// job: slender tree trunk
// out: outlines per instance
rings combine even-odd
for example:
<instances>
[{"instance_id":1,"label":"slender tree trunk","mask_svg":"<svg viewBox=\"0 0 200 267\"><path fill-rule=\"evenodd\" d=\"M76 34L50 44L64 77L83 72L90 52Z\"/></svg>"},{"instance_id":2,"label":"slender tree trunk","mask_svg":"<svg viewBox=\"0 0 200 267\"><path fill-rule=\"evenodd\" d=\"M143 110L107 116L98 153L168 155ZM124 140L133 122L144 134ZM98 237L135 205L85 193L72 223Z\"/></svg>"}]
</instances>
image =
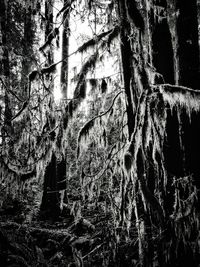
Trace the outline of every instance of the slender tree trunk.
<instances>
[{"instance_id":1,"label":"slender tree trunk","mask_svg":"<svg viewBox=\"0 0 200 267\"><path fill-rule=\"evenodd\" d=\"M53 29L53 8L54 0L45 0L45 16L47 23L46 22L45 35L45 41L47 40L48 36L51 32ZM48 51L47 56L47 60L49 65L53 63L53 47L51 43L50 45L50 49Z\"/></svg>"},{"instance_id":2,"label":"slender tree trunk","mask_svg":"<svg viewBox=\"0 0 200 267\"><path fill-rule=\"evenodd\" d=\"M24 29L23 48L23 56L22 63L21 82L21 92L23 99L27 99L29 96L28 79L28 75L30 71L32 66L32 62L34 58L33 43L34 35L34 31L33 26L34 28L34 23L31 5L27 7L24 12Z\"/></svg>"},{"instance_id":3,"label":"slender tree trunk","mask_svg":"<svg viewBox=\"0 0 200 267\"><path fill-rule=\"evenodd\" d=\"M1 73L3 80L3 84L2 88L4 88L4 101L5 105L4 110L4 125L2 128L2 141L4 144L6 136L7 135L11 135L12 131L12 129L10 119L12 118L12 114L10 105L10 101L9 97L8 92L10 88L10 72L9 55L9 51L7 37L8 19L8 4L6 0L1 0L0 3L1 8L0 15L1 30L2 38L3 58L1 64Z\"/></svg>"},{"instance_id":4,"label":"slender tree trunk","mask_svg":"<svg viewBox=\"0 0 200 267\"><path fill-rule=\"evenodd\" d=\"M62 42L62 59L61 72L60 83L61 81L62 94L64 98L67 98L68 80L68 61L69 43L69 14L68 10L66 10L63 15L63 23ZM64 1L64 5L66 5L68 1L66 0Z\"/></svg>"},{"instance_id":5,"label":"slender tree trunk","mask_svg":"<svg viewBox=\"0 0 200 267\"><path fill-rule=\"evenodd\" d=\"M129 38L130 32L130 26L127 20L125 1L118 1L118 15L120 19L120 39L121 61L121 65L124 88L126 93L127 99L127 104L126 106L128 119L128 123L129 139L134 130L134 113L137 100L137 96L136 98L137 92L133 92L133 88L131 88L131 80L135 79L131 79L133 74L132 63L132 57L131 59L132 52Z\"/></svg>"}]
</instances>

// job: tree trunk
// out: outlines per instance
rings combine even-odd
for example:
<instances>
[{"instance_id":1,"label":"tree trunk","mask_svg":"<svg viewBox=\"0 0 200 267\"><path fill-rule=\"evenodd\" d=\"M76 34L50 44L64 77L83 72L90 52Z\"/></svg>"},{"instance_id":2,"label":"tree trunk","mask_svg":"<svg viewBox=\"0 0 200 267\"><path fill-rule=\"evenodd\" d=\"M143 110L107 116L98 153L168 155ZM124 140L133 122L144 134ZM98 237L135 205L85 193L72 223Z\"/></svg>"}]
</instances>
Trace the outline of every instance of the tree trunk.
<instances>
[{"instance_id":1,"label":"tree trunk","mask_svg":"<svg viewBox=\"0 0 200 267\"><path fill-rule=\"evenodd\" d=\"M53 28L53 8L54 0L49 0L51 1L45 0L45 16L47 23L46 22L45 35L45 41L47 41L48 37L48 35L52 32ZM52 44L50 44L50 48L48 50L47 57L48 65L54 64L53 63L53 48Z\"/></svg>"},{"instance_id":2,"label":"tree trunk","mask_svg":"<svg viewBox=\"0 0 200 267\"><path fill-rule=\"evenodd\" d=\"M135 91L131 87L131 80L133 73L132 64L132 60L131 56L132 54L130 42L129 38L130 30L130 26L127 20L126 10L125 3L124 1L118 1L118 15L120 19L120 44L121 60L122 78L127 98L127 104L126 106L128 119L128 123L129 139L134 130L134 113L137 100L137 96L136 87L135 89L134 87Z\"/></svg>"},{"instance_id":3,"label":"tree trunk","mask_svg":"<svg viewBox=\"0 0 200 267\"><path fill-rule=\"evenodd\" d=\"M197 217L198 210L196 204L193 205L194 212L189 215L180 222L177 218L186 212L180 203L190 198L191 190L197 192L195 185L199 186L199 161L197 155L200 150L200 116L191 111L191 124L187 112L180 107L172 108L164 103L161 96L157 100L160 106L150 105L151 100L150 95L155 86L162 84L172 84L183 85L197 90L199 83L199 66L198 27L195 1L172 1L159 0L155 1L142 1L140 4L133 0L132 10L129 3L124 6L120 0L119 7L128 15L123 23L126 27L126 33L131 43L130 48L122 53L122 65L124 57L127 65L123 65L123 71L128 75L126 91L130 82L137 85L138 89L131 93L137 95L132 102L127 93L132 110L137 110L137 117L127 109L128 125L132 122L134 123L131 140L131 144L125 159L125 164L128 171L131 164L135 166L130 174L132 178L135 195L139 194L143 197L134 196L135 206L135 217L141 219L138 223L139 259L141 266L151 266L152 262L161 266L172 266L170 265L182 266L185 261L189 266L189 261L197 267L197 255L192 246L198 239L198 228L194 223L199 221ZM157 140L152 140L151 144L145 145L152 132L147 133L149 125L153 126L152 130L160 134ZM155 224L160 237L157 241L152 243L151 236ZM187 186L183 186L183 177L189 177ZM161 116L156 121L155 114L157 107ZM164 132L160 132L165 119L166 127ZM123 35L121 35L122 50L126 48L123 44ZM143 32L141 19L144 20L145 28ZM162 117L163 110L166 110L166 118ZM185 231L194 233L188 237ZM143 157L137 157L142 150ZM159 151L156 147L160 141ZM170 241L174 245L169 248ZM196 183L191 181L191 175ZM138 180L141 186L137 187Z\"/></svg>"},{"instance_id":4,"label":"tree trunk","mask_svg":"<svg viewBox=\"0 0 200 267\"><path fill-rule=\"evenodd\" d=\"M31 5L27 7L24 12L24 28L23 47L23 54L22 63L21 82L21 89L22 99L28 99L29 95L28 78L28 74L29 74L31 70L32 64L34 57L33 45L34 37L34 28L33 30L34 23Z\"/></svg>"},{"instance_id":5,"label":"tree trunk","mask_svg":"<svg viewBox=\"0 0 200 267\"><path fill-rule=\"evenodd\" d=\"M42 202L40 210L41 210L41 218L44 219L57 219L60 213L59 200L59 193L57 189L57 182L56 175L57 177L56 168L57 163L56 161L56 157L54 153L53 152L52 157L50 162L46 168L44 178L43 195Z\"/></svg>"},{"instance_id":6,"label":"tree trunk","mask_svg":"<svg viewBox=\"0 0 200 267\"><path fill-rule=\"evenodd\" d=\"M62 42L62 59L61 72L60 83L61 81L62 94L64 98L67 98L68 80L68 61L69 43L69 14L68 10L66 10L63 15L63 23ZM66 0L64 1L64 5L66 5L68 1Z\"/></svg>"},{"instance_id":7,"label":"tree trunk","mask_svg":"<svg viewBox=\"0 0 200 267\"><path fill-rule=\"evenodd\" d=\"M176 83L182 85L187 86L199 90L200 81L199 68L199 56L198 33L198 29L197 6L197 1L193 0L189 2L186 0L177 0L175 8L179 13L177 17L176 25L177 33L177 45L176 49L177 59L177 69L178 74Z\"/></svg>"},{"instance_id":8,"label":"tree trunk","mask_svg":"<svg viewBox=\"0 0 200 267\"><path fill-rule=\"evenodd\" d=\"M10 100L8 94L8 92L10 88L10 71L8 43L7 42L7 28L9 27L8 18L8 8L7 6L8 4L6 0L1 0L0 3L1 8L0 15L0 21L1 29L3 54L3 58L1 64L1 72L3 79L3 84L2 88L4 89L4 101L5 105L4 110L4 125L1 129L2 141L4 144L6 140L6 136L10 136L12 133L12 129L10 119L11 121L12 115L10 104Z\"/></svg>"}]
</instances>

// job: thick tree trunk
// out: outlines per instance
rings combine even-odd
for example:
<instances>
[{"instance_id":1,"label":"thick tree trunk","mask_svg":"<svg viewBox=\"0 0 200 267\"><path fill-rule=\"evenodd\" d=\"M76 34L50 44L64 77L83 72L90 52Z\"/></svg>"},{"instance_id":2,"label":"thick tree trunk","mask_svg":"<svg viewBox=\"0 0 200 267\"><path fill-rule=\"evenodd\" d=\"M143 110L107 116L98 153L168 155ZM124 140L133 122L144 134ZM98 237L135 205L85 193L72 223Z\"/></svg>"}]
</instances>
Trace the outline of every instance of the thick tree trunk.
<instances>
[{"instance_id":1,"label":"thick tree trunk","mask_svg":"<svg viewBox=\"0 0 200 267\"><path fill-rule=\"evenodd\" d=\"M174 75L176 84L199 90L200 82L200 77L199 73L200 63L199 59L198 30L197 1L178 1L168 1L168 20L170 27L174 58ZM200 189L199 177L200 173L198 156L196 157L200 149L200 138L199 140L200 132L200 115L193 113L191 119L191 123L187 115L183 112L176 120L172 125L170 130L168 126L169 134L168 142L171 143L171 152L168 153L173 153L173 146L177 148L175 152L177 156L172 157L168 156L168 164L171 172L173 173L173 169L175 170L174 174L186 175L191 174L193 175L197 185ZM175 131L177 136L174 135L173 130L174 127L179 128ZM178 150L177 144L180 146ZM183 149L181 150L181 145Z\"/></svg>"},{"instance_id":2,"label":"thick tree trunk","mask_svg":"<svg viewBox=\"0 0 200 267\"><path fill-rule=\"evenodd\" d=\"M40 210L41 210L41 218L44 219L57 219L60 213L59 200L59 193L57 189L57 181L56 176L57 178L56 167L57 163L55 154L53 152L52 157L50 162L46 168L44 178L43 195L42 202Z\"/></svg>"},{"instance_id":3,"label":"thick tree trunk","mask_svg":"<svg viewBox=\"0 0 200 267\"><path fill-rule=\"evenodd\" d=\"M163 78L162 83L168 83L182 85L195 89L199 89L199 57L197 12L196 1L178 1L168 1L168 20L163 19L155 25L153 36L153 44L154 52L153 59L154 65ZM189 197L189 193L186 193L180 184L177 191L174 183L180 179L187 176L193 177L194 181L199 187L199 177L200 173L199 166L199 161L197 155L200 150L200 114L191 113L191 119L185 111L179 111L177 106L177 110L169 111L167 116L166 135L164 151L165 162L168 176L167 192L163 192L165 213L168 217L173 212L176 201L180 201ZM197 238L197 229L195 229L195 223L186 224L187 231L193 230L193 237L189 241L185 236L184 229L181 230L182 224L175 221L169 223L166 232L166 238L164 242L171 242L168 240L173 240L174 245L173 249L169 251L169 257L168 266L173 263L179 266L192 264L194 267L197 264L194 249L192 252L192 242L196 242ZM158 1L160 6L165 9L167 6L165 1ZM174 199L178 191L178 200ZM191 215L187 220L193 220ZM188 191L190 187L188 183ZM194 209L198 208L194 205ZM178 227L180 232L177 232ZM183 241L184 237L187 240ZM172 250L176 251L175 254Z\"/></svg>"},{"instance_id":4,"label":"thick tree trunk","mask_svg":"<svg viewBox=\"0 0 200 267\"><path fill-rule=\"evenodd\" d=\"M148 57L148 53L146 49L148 45L147 44L151 38L148 34L144 32L145 16L141 15L138 5L136 1L128 2L130 1L119 1L118 4L119 11L118 11L121 23L120 39L121 49L121 62L123 73L123 82L127 98L127 102L126 106L129 138L133 135L135 128L137 110L140 104L140 99L143 90L148 90L149 84L146 68L148 63L147 61L153 56ZM153 263L154 252L153 247L153 243L151 242L152 232L150 218L147 217L150 215L144 206L142 196L137 194L141 189L141 184L137 181L135 181L133 186L134 205L132 206L135 218L138 235L138 260L141 266L147 266L151 267ZM144 169L143 162L137 163L143 168L143 172L140 168L138 174L140 177L144 175ZM133 200L129 200L132 204ZM132 220L131 224L135 223ZM130 183L129 187L131 187Z\"/></svg>"},{"instance_id":5,"label":"thick tree trunk","mask_svg":"<svg viewBox=\"0 0 200 267\"><path fill-rule=\"evenodd\" d=\"M186 0L176 0L176 9L178 13L176 24L178 44L176 48L177 50L177 69L178 73L177 78L177 84L191 87L199 90L200 83L199 66L199 56L198 33L198 29L197 6L197 0L192 0L189 2Z\"/></svg>"},{"instance_id":6,"label":"thick tree trunk","mask_svg":"<svg viewBox=\"0 0 200 267\"><path fill-rule=\"evenodd\" d=\"M132 46L127 50L129 55L125 56L125 62L129 67L127 83L133 80L138 87L139 92L143 91L144 98L138 99L139 93L132 103L130 96L130 103L133 109L137 107L137 119L129 112L128 121L136 123L132 141L124 164L128 163L127 158L132 155L132 161L136 161L139 152L138 145L144 153L143 159L138 158L137 163L131 162L135 167L130 175L133 175L133 186L136 194L142 195L142 197L134 197L135 205L135 217L140 219L140 223L137 227L138 231L139 253L141 266L151 266L153 261L160 266L183 265L183 262L191 263L196 267L196 253L192 248L191 242L197 242L197 229L193 220L199 220L192 217L198 214L194 213L178 222L176 218L185 212L180 203L190 197L190 190L194 185L188 178L187 191L180 181L184 177L194 177L197 186L200 174L198 157L196 157L200 150L200 116L192 112L190 125L188 113L179 106L173 109L169 106L165 107L162 97L157 99L158 106L150 105L151 99L147 92L151 90L160 84L174 84L183 85L197 90L199 83L199 55L196 12L195 1L190 2L157 0L158 1L142 1L140 11L145 22L145 30L143 31L140 23L127 17L123 25L126 25L128 36ZM155 135L160 134L158 138L147 145L148 139L147 133L149 125L153 127L152 131L158 131ZM162 229L163 233L156 242L151 243L152 230L156 224L158 233ZM193 236L188 240L184 231L193 231ZM167 119L165 132L159 132L163 124ZM123 5L120 0L119 6L123 9L131 7ZM160 117L155 120L156 109L160 113ZM167 117L161 117L164 109ZM133 61L137 59L137 63L130 63L129 58ZM174 244L173 248L169 248L170 241ZM132 12L128 10L129 16L136 14ZM197 207L194 203L194 209L196 213ZM160 141L158 152L156 147ZM137 188L138 180L141 187ZM127 28L127 21L131 22ZM187 219L192 221L187 224ZM125 63L123 67L127 70ZM149 107L149 111L144 109ZM148 135L153 134L148 131Z\"/></svg>"},{"instance_id":7,"label":"thick tree trunk","mask_svg":"<svg viewBox=\"0 0 200 267\"><path fill-rule=\"evenodd\" d=\"M57 219L60 213L60 200L59 193L57 189L57 170L56 172L57 166L57 162L56 155L52 147L52 155L49 164L47 165L44 173L43 194L42 200L40 208L40 212L41 218L46 219L53 219L53 220ZM47 21L45 32L45 43L48 39L48 35L53 31L53 6L54 0L49 1L45 0L45 17ZM49 67L53 62L53 46L50 42L46 56L46 63ZM53 121L51 111L48 110L49 114L49 119L47 119L48 129L49 131L54 124L50 122ZM53 109L52 99L52 95L49 95L49 109ZM53 80L51 72L45 77L48 82ZM52 82L50 90L52 93L53 89L53 84Z\"/></svg>"}]
</instances>

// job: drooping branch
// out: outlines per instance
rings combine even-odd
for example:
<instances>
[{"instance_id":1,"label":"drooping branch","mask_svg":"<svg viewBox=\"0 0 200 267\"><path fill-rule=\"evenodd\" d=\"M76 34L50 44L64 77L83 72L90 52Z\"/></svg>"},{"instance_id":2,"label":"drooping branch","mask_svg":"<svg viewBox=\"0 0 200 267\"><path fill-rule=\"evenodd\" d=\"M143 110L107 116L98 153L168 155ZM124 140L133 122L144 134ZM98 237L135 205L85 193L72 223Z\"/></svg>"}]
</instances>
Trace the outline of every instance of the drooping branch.
<instances>
[{"instance_id":1,"label":"drooping branch","mask_svg":"<svg viewBox=\"0 0 200 267\"><path fill-rule=\"evenodd\" d=\"M117 37L119 31L119 27L117 26L114 27L114 28L106 32L103 32L95 37L91 39L82 45L75 51L58 61L54 63L49 66L42 68L39 70L34 70L29 74L29 78L32 82L37 76L37 74L44 74L53 72L56 70L56 66L61 63L69 57L70 57L75 54L80 52L81 53L85 52L86 51L91 47L92 47L100 41L105 37L107 37L107 40L103 41L109 43L113 40L113 39ZM48 43L48 40L47 41Z\"/></svg>"},{"instance_id":2,"label":"drooping branch","mask_svg":"<svg viewBox=\"0 0 200 267\"><path fill-rule=\"evenodd\" d=\"M152 117L152 122L156 122L154 116L160 116L161 113L166 118L166 111L169 105L171 109L177 106L181 108L185 108L189 116L191 115L191 112L200 110L200 92L187 87L168 84L161 84L157 85L154 85L147 91L142 94L140 99L136 116L136 120L135 129L132 135L130 145L128 150L125 156L125 169L129 172L133 162L135 155L133 155L133 150L137 155L137 150L139 146L143 145L148 148L148 144L142 144L142 138L138 136L142 136L142 129L145 124L144 118L145 112L150 106L155 105L156 107L149 112L150 120ZM157 132L158 141L164 132ZM162 126L162 130L158 128L156 131L163 131L165 126L159 125ZM149 127L154 127L154 125L150 123ZM148 130L150 134L153 131ZM151 139L149 136L148 143ZM159 109L165 109L162 111Z\"/></svg>"},{"instance_id":3,"label":"drooping branch","mask_svg":"<svg viewBox=\"0 0 200 267\"><path fill-rule=\"evenodd\" d=\"M88 49L92 47L92 48L97 44L105 37L107 37L105 41L105 43L106 41L109 45L113 39L116 38L119 32L119 27L117 24L115 27L105 32L100 33L102 34L97 35L93 38L86 42L77 49L77 53L78 52L82 53L87 51Z\"/></svg>"},{"instance_id":4,"label":"drooping branch","mask_svg":"<svg viewBox=\"0 0 200 267\"><path fill-rule=\"evenodd\" d=\"M63 13L66 12L68 12L69 9L71 5L74 1L75 0L67 0L64 5L58 13L57 12L56 19Z\"/></svg>"},{"instance_id":5,"label":"drooping branch","mask_svg":"<svg viewBox=\"0 0 200 267\"><path fill-rule=\"evenodd\" d=\"M96 120L104 116L109 113L112 109L114 105L115 101L120 94L125 92L123 91L125 90L121 90L121 91L117 93L113 99L113 100L110 106L105 112L101 113L94 117L90 120L83 126L79 132L77 142L78 142L77 151L77 157L79 157L80 149L80 147L81 139L89 134L90 128L91 130L94 125Z\"/></svg>"},{"instance_id":6,"label":"drooping branch","mask_svg":"<svg viewBox=\"0 0 200 267\"><path fill-rule=\"evenodd\" d=\"M111 161L114 160L115 156L121 152L125 147L125 144L123 144L114 154L113 152L116 148L116 144L114 144L111 148L105 160L105 164L102 169L101 169L94 173L90 174L84 173L85 175L85 177L89 178L93 178L93 182L97 181L98 180L105 175L106 172L109 168ZM92 181L90 181L83 186L86 187L90 184L90 182Z\"/></svg>"},{"instance_id":7,"label":"drooping branch","mask_svg":"<svg viewBox=\"0 0 200 267\"><path fill-rule=\"evenodd\" d=\"M18 101L23 102L23 101L16 93L6 86L2 78L0 78L0 80L2 84L6 91L14 96Z\"/></svg>"},{"instance_id":8,"label":"drooping branch","mask_svg":"<svg viewBox=\"0 0 200 267\"><path fill-rule=\"evenodd\" d=\"M168 84L162 84L157 86L158 89L163 96L164 101L169 104L170 107L172 108L176 106L178 106L181 108L185 108L185 109L190 117L192 111L198 112L200 109L200 91L195 90L191 88L183 86L179 86Z\"/></svg>"},{"instance_id":9,"label":"drooping branch","mask_svg":"<svg viewBox=\"0 0 200 267\"><path fill-rule=\"evenodd\" d=\"M6 172L8 172L20 177L21 181L24 181L30 178L31 178L36 175L36 170L35 166L36 165L32 166L31 171L30 169L28 170L22 170L22 167L11 166L13 165L7 160L7 163L1 156L0 161L1 168L3 168L6 174Z\"/></svg>"},{"instance_id":10,"label":"drooping branch","mask_svg":"<svg viewBox=\"0 0 200 267\"><path fill-rule=\"evenodd\" d=\"M54 38L59 35L59 30L60 29L56 28L52 30L47 37L47 39L45 43L39 48L39 51L44 51L47 47L48 46L51 44Z\"/></svg>"},{"instance_id":11,"label":"drooping branch","mask_svg":"<svg viewBox=\"0 0 200 267\"><path fill-rule=\"evenodd\" d=\"M168 91L172 93L177 93L175 92L183 93L183 94L187 92L189 93L193 93L195 96L199 96L200 95L200 91L192 89L192 88L187 87L178 85L166 84L158 84L160 85L151 86L154 87L158 87L163 89L167 92Z\"/></svg>"},{"instance_id":12,"label":"drooping branch","mask_svg":"<svg viewBox=\"0 0 200 267\"><path fill-rule=\"evenodd\" d=\"M24 111L28 106L28 101L24 101L22 106L20 110L18 111L16 115L15 115L10 119L10 123L11 122L17 119L18 117L19 119L19 116L23 113L21 112L25 112Z\"/></svg>"}]
</instances>

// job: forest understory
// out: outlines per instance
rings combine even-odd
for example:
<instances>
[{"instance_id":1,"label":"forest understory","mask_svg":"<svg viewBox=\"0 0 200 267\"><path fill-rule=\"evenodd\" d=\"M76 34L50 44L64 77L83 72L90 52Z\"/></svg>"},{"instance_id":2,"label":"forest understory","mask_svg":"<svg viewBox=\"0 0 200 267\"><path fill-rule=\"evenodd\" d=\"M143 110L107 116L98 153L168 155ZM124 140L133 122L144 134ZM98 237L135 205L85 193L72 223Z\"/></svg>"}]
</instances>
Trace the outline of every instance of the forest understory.
<instances>
[{"instance_id":1,"label":"forest understory","mask_svg":"<svg viewBox=\"0 0 200 267\"><path fill-rule=\"evenodd\" d=\"M200 266L200 63L200 0L194 0L6 0L0 0L0 266L5 267L101 267L165 267Z\"/></svg>"}]
</instances>

